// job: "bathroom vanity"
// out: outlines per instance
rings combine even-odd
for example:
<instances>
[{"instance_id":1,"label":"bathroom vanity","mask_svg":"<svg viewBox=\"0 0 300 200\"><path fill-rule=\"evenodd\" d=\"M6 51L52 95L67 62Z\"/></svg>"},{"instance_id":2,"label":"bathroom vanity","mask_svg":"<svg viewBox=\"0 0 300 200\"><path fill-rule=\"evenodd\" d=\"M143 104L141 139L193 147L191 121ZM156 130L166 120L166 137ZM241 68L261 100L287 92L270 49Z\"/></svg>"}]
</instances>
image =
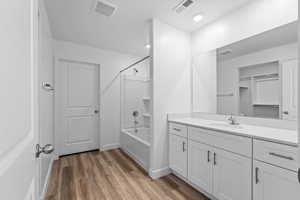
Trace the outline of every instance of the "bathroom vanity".
<instances>
[{"instance_id":1,"label":"bathroom vanity","mask_svg":"<svg viewBox=\"0 0 300 200\"><path fill-rule=\"evenodd\" d=\"M296 200L300 195L300 186L298 182L297 171L297 151L298 139L297 132L292 130L265 127L242 124L240 125L230 125L228 122L186 117L188 118L169 119L169 166L173 173L212 199L223 200Z\"/></svg>"}]
</instances>

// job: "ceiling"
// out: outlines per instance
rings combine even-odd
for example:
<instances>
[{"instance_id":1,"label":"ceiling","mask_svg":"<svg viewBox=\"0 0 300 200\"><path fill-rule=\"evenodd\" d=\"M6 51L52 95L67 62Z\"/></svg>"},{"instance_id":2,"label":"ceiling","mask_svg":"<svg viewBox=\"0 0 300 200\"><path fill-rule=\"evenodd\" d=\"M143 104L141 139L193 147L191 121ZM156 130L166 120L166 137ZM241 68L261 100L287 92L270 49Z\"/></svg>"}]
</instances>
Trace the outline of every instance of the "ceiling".
<instances>
[{"instance_id":1,"label":"ceiling","mask_svg":"<svg viewBox=\"0 0 300 200\"><path fill-rule=\"evenodd\" d=\"M221 61L232 59L236 57L237 57L266 49L273 48L275 47L292 43L296 43L298 39L298 26L297 22L294 22L274 29L252 37L232 44L221 48L218 51L218 60ZM229 50L231 53L225 55L221 55L220 52L224 52Z\"/></svg>"},{"instance_id":2,"label":"ceiling","mask_svg":"<svg viewBox=\"0 0 300 200\"><path fill-rule=\"evenodd\" d=\"M149 22L151 18L156 18L177 28L190 32L195 30L238 8L252 0L195 0L194 4L178 15L173 9L178 4L183 0L105 0L117 6L117 12L111 17L106 17L94 12L92 8L96 0L45 0L46 6L48 12L51 28L55 39L69 41L76 43L88 45L99 48L107 49L116 51L140 56L147 55L149 51L144 47L149 41ZM193 22L193 16L200 13L205 17L201 22L197 23Z\"/></svg>"}]
</instances>

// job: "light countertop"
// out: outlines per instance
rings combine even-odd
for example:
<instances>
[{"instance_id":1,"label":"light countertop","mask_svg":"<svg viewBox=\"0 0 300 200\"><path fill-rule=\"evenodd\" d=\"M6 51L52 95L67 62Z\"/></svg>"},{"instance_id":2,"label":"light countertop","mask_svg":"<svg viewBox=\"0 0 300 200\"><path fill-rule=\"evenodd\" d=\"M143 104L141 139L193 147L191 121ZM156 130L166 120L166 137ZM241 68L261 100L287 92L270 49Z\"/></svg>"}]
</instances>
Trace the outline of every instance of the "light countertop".
<instances>
[{"instance_id":1,"label":"light countertop","mask_svg":"<svg viewBox=\"0 0 300 200\"><path fill-rule=\"evenodd\" d=\"M296 130L280 129L261 126L257 126L244 124L236 125L230 125L229 122L221 121L208 120L199 118L195 118L185 117L187 118L169 119L169 122L173 122L188 125L195 127L205 128L210 130L221 131L228 134L233 134L251 138L256 139L268 141L294 146L298 146L298 134Z\"/></svg>"}]
</instances>

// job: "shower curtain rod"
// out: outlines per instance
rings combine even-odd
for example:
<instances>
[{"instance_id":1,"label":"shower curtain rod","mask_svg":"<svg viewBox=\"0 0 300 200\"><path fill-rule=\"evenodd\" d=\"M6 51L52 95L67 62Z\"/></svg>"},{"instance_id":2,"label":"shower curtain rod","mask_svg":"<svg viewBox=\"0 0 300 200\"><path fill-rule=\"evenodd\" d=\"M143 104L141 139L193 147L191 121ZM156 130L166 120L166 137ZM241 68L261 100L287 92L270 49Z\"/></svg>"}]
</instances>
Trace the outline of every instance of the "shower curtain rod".
<instances>
[{"instance_id":1,"label":"shower curtain rod","mask_svg":"<svg viewBox=\"0 0 300 200\"><path fill-rule=\"evenodd\" d=\"M136 62L121 70L120 73L121 73L126 70L140 63L149 58L151 57L149 56L147 56L145 57L140 60Z\"/></svg>"}]
</instances>

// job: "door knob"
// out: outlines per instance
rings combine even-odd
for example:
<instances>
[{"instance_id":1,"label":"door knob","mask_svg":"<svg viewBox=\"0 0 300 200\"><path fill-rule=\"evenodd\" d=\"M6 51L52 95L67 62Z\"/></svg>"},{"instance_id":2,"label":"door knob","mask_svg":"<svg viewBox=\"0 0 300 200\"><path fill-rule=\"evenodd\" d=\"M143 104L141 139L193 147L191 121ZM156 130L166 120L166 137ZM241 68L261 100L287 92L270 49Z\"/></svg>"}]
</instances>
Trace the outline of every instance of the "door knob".
<instances>
[{"instance_id":1,"label":"door knob","mask_svg":"<svg viewBox=\"0 0 300 200\"><path fill-rule=\"evenodd\" d=\"M97 114L99 113L99 110L95 110L94 113Z\"/></svg>"},{"instance_id":2,"label":"door knob","mask_svg":"<svg viewBox=\"0 0 300 200\"><path fill-rule=\"evenodd\" d=\"M47 154L51 154L54 150L54 149L53 145L49 144L48 144L43 147L41 147L38 143L36 146L36 151L35 155L36 153L36 158L39 158L41 153Z\"/></svg>"}]
</instances>

